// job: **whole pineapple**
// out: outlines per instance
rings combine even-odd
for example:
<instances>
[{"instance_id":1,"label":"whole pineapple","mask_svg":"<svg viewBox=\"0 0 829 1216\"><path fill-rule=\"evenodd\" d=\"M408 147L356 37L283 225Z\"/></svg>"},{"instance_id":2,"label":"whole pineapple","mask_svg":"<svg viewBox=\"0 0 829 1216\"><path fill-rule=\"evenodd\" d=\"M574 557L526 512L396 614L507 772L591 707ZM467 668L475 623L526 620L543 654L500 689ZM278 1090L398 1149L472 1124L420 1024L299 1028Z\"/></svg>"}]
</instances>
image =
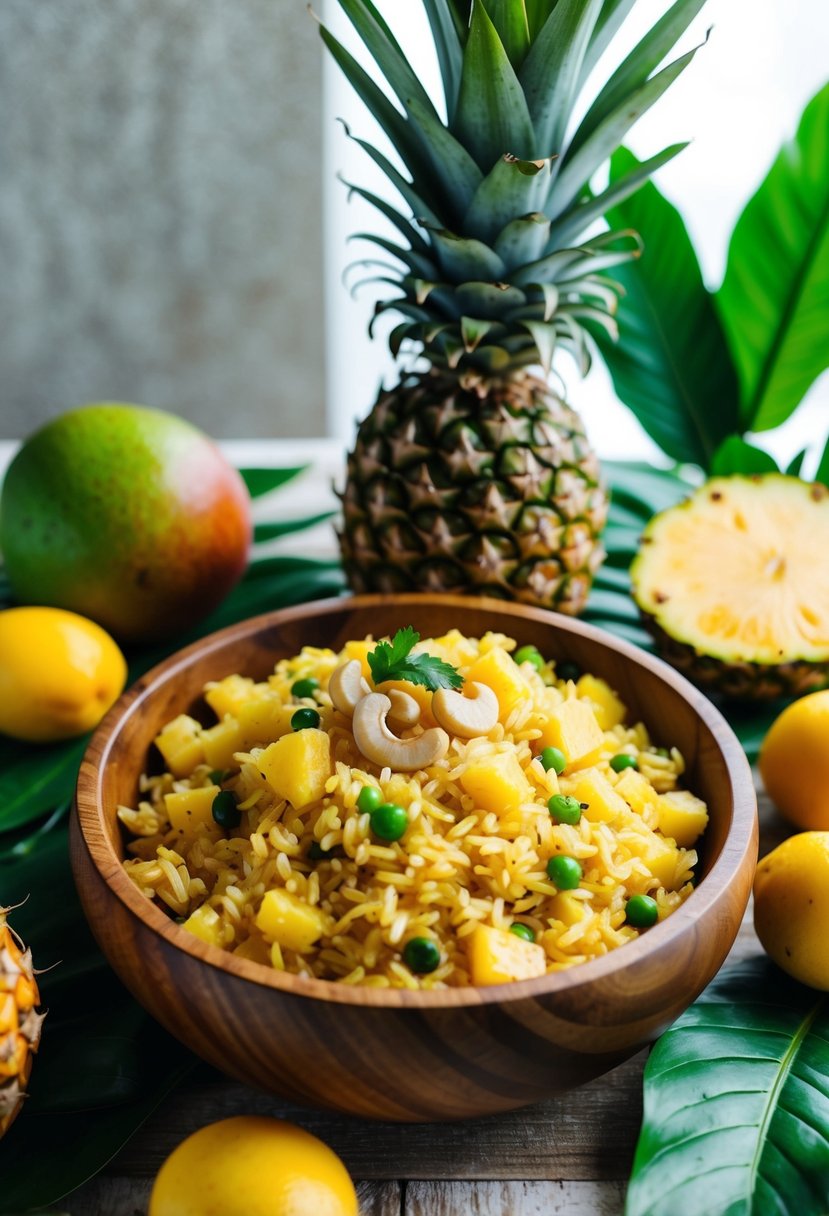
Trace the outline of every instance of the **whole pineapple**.
<instances>
[{"instance_id":1,"label":"whole pineapple","mask_svg":"<svg viewBox=\"0 0 829 1216\"><path fill-rule=\"evenodd\" d=\"M388 338L393 355L412 347L427 364L381 396L359 429L343 495L342 554L351 586L357 591L427 590L493 594L578 614L603 556L600 539L608 507L598 465L579 417L547 383L557 349L573 354L582 375L590 368L590 326L616 333L613 317L620 287L599 273L639 255L639 239L633 232L590 232L609 207L628 195L685 145L673 145L595 194L589 184L632 126L690 62L694 50L657 69L705 0L678 0L600 88L574 130L573 119L592 71L636 0L423 0L440 66L447 120L443 120L372 0L338 0L401 106L395 104L324 26L325 43L394 146L406 172L402 174L379 150L359 140L403 200L395 205L355 186L394 226L401 240L362 233L398 263L377 279L394 287L395 295L376 304L376 316L393 309L403 318Z\"/></svg>"},{"instance_id":2,"label":"whole pineapple","mask_svg":"<svg viewBox=\"0 0 829 1216\"><path fill-rule=\"evenodd\" d=\"M0 1139L5 1133L21 1109L32 1064L33 1055L38 1049L44 1015L37 1012L40 997L32 966L31 955L7 923L8 909L0 908Z\"/></svg>"}]
</instances>

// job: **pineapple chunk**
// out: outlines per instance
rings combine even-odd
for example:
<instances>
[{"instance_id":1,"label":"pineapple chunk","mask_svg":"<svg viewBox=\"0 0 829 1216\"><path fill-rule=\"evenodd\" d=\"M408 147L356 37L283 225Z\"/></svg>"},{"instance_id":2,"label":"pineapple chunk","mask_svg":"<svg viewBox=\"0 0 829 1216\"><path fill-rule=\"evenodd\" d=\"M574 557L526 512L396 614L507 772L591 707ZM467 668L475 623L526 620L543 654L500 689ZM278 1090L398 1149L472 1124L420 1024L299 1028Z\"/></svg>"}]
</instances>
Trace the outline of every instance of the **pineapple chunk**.
<instances>
[{"instance_id":1,"label":"pineapple chunk","mask_svg":"<svg viewBox=\"0 0 829 1216\"><path fill-rule=\"evenodd\" d=\"M360 660L363 677L371 681L371 671L367 659L367 654L376 647L376 641L360 640L353 640L346 643L343 650L343 661Z\"/></svg>"},{"instance_id":2,"label":"pineapple chunk","mask_svg":"<svg viewBox=\"0 0 829 1216\"><path fill-rule=\"evenodd\" d=\"M504 722L520 700L529 695L529 688L525 678L511 656L501 647L494 647L475 661L468 670L466 679L488 685L495 692L499 706L499 721Z\"/></svg>"},{"instance_id":3,"label":"pineapple chunk","mask_svg":"<svg viewBox=\"0 0 829 1216\"><path fill-rule=\"evenodd\" d=\"M673 838L678 846L685 848L691 847L706 828L708 820L708 811L705 803L687 790L677 790L658 796L657 811L659 829L664 836Z\"/></svg>"},{"instance_id":4,"label":"pineapple chunk","mask_svg":"<svg viewBox=\"0 0 829 1216\"><path fill-rule=\"evenodd\" d=\"M224 935L219 915L215 909L205 904L194 910L181 927L189 932L207 944L221 947L224 943Z\"/></svg>"},{"instance_id":5,"label":"pineapple chunk","mask_svg":"<svg viewBox=\"0 0 829 1216\"><path fill-rule=\"evenodd\" d=\"M269 686L254 683L253 679L234 674L208 686L204 695L207 702L220 720L226 715L237 716L241 707L249 702L267 694Z\"/></svg>"},{"instance_id":6,"label":"pineapple chunk","mask_svg":"<svg viewBox=\"0 0 829 1216\"><path fill-rule=\"evenodd\" d=\"M619 826L633 821L632 813L628 805L610 783L604 774L596 768L587 768L566 780L566 791L588 807L584 812L586 818L593 822L601 821L613 823Z\"/></svg>"},{"instance_id":7,"label":"pineapple chunk","mask_svg":"<svg viewBox=\"0 0 829 1216\"><path fill-rule=\"evenodd\" d=\"M216 827L212 814L213 801L221 789L215 785L165 795L165 806L172 828L188 836L194 836L199 829Z\"/></svg>"},{"instance_id":8,"label":"pineapple chunk","mask_svg":"<svg viewBox=\"0 0 829 1216\"><path fill-rule=\"evenodd\" d=\"M262 937L253 934L233 950L234 955L267 966L271 966L271 952L267 944Z\"/></svg>"},{"instance_id":9,"label":"pineapple chunk","mask_svg":"<svg viewBox=\"0 0 829 1216\"><path fill-rule=\"evenodd\" d=\"M596 763L604 741L602 731L591 706L584 701L573 699L566 701L551 711L549 718L542 726L542 734L536 745L541 749L550 746L559 748L567 759L568 767L586 767Z\"/></svg>"},{"instance_id":10,"label":"pineapple chunk","mask_svg":"<svg viewBox=\"0 0 829 1216\"><path fill-rule=\"evenodd\" d=\"M506 752L488 755L477 761L472 760L460 778L462 788L475 800L477 807L503 815L517 809L520 804L532 798L532 790L525 774L513 753Z\"/></svg>"},{"instance_id":11,"label":"pineapple chunk","mask_svg":"<svg viewBox=\"0 0 829 1216\"><path fill-rule=\"evenodd\" d=\"M644 826L640 823L635 851L640 854L649 871L666 890L674 890L679 853L674 845Z\"/></svg>"},{"instance_id":12,"label":"pineapple chunk","mask_svg":"<svg viewBox=\"0 0 829 1216\"><path fill-rule=\"evenodd\" d=\"M474 985L484 986L540 977L546 973L546 954L542 946L527 941L507 931L484 925L478 925L470 936L469 953L471 979Z\"/></svg>"},{"instance_id":13,"label":"pineapple chunk","mask_svg":"<svg viewBox=\"0 0 829 1216\"><path fill-rule=\"evenodd\" d=\"M291 893L282 889L266 891L255 919L256 926L267 939L293 951L304 952L311 948L322 935L325 928L325 915L320 909L306 903Z\"/></svg>"},{"instance_id":14,"label":"pineapple chunk","mask_svg":"<svg viewBox=\"0 0 829 1216\"><path fill-rule=\"evenodd\" d=\"M626 715L626 709L622 701L604 680L587 673L580 677L576 685L576 689L578 696L591 702L594 714L601 730L606 731L622 723Z\"/></svg>"},{"instance_id":15,"label":"pineapple chunk","mask_svg":"<svg viewBox=\"0 0 829 1216\"><path fill-rule=\"evenodd\" d=\"M274 695L268 695L248 702L240 707L237 715L240 730L246 751L255 746L261 746L280 738L291 731L291 718L297 709L297 704L285 705L279 697Z\"/></svg>"},{"instance_id":16,"label":"pineapple chunk","mask_svg":"<svg viewBox=\"0 0 829 1216\"><path fill-rule=\"evenodd\" d=\"M615 786L616 792L623 797L628 804L637 814L642 815L649 808L657 806L659 796L649 781L639 772L632 768L624 769Z\"/></svg>"},{"instance_id":17,"label":"pineapple chunk","mask_svg":"<svg viewBox=\"0 0 829 1216\"><path fill-rule=\"evenodd\" d=\"M549 907L552 916L569 927L581 921L584 917L586 910L583 901L575 898L570 892L560 891L549 900Z\"/></svg>"},{"instance_id":18,"label":"pineapple chunk","mask_svg":"<svg viewBox=\"0 0 829 1216\"><path fill-rule=\"evenodd\" d=\"M202 732L201 738L204 750L205 761L212 769L223 770L233 768L233 757L236 752L244 750L242 733L237 720L227 716L223 721Z\"/></svg>"},{"instance_id":19,"label":"pineapple chunk","mask_svg":"<svg viewBox=\"0 0 829 1216\"><path fill-rule=\"evenodd\" d=\"M192 773L196 766L204 762L205 758L201 736L202 730L201 724L190 716L181 714L166 725L155 739L155 743L162 755L169 771L176 777L184 777Z\"/></svg>"},{"instance_id":20,"label":"pineapple chunk","mask_svg":"<svg viewBox=\"0 0 829 1216\"><path fill-rule=\"evenodd\" d=\"M329 737L325 731L313 728L307 728L284 736L271 744L259 754L256 761L258 768L278 797L286 799L296 809L303 807L321 798L325 791L325 785L332 772Z\"/></svg>"}]
</instances>

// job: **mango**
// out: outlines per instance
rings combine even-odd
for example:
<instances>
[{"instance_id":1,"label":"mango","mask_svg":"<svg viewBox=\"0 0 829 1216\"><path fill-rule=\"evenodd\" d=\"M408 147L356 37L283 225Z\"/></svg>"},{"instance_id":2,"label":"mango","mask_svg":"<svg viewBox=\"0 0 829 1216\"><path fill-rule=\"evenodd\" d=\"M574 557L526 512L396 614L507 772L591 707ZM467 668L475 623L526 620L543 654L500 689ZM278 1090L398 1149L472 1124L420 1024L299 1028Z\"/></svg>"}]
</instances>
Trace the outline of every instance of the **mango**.
<instances>
[{"instance_id":1,"label":"mango","mask_svg":"<svg viewBox=\"0 0 829 1216\"><path fill-rule=\"evenodd\" d=\"M475 802L478 807L502 815L513 811L523 802L530 800L533 796L532 789L523 770L512 752L492 754L470 762L460 778L463 789Z\"/></svg>"},{"instance_id":2,"label":"mango","mask_svg":"<svg viewBox=\"0 0 829 1216\"><path fill-rule=\"evenodd\" d=\"M604 741L603 734L590 705L583 701L574 699L564 702L552 710L546 722L541 727L541 736L534 745L540 750L549 746L560 748L567 759L568 767L585 767L594 764L598 757Z\"/></svg>"},{"instance_id":3,"label":"mango","mask_svg":"<svg viewBox=\"0 0 829 1216\"><path fill-rule=\"evenodd\" d=\"M259 754L256 760L258 768L278 797L286 799L296 810L321 798L325 791L325 785L332 772L329 737L325 731L308 728L284 736L271 744Z\"/></svg>"},{"instance_id":4,"label":"mango","mask_svg":"<svg viewBox=\"0 0 829 1216\"><path fill-rule=\"evenodd\" d=\"M249 495L240 476L205 433L170 413L133 405L102 403L64 412L27 438L8 469L0 498L0 545L14 596L23 603L56 606L90 617L120 641L143 642L175 635L205 617L224 597L245 571L251 530Z\"/></svg>"},{"instance_id":5,"label":"mango","mask_svg":"<svg viewBox=\"0 0 829 1216\"><path fill-rule=\"evenodd\" d=\"M495 647L478 658L469 668L466 676L467 680L486 684L495 692L499 706L499 721L504 722L520 700L528 695L529 691L526 680L510 655L502 647Z\"/></svg>"},{"instance_id":6,"label":"mango","mask_svg":"<svg viewBox=\"0 0 829 1216\"><path fill-rule=\"evenodd\" d=\"M320 909L304 902L290 892L280 889L266 891L255 919L256 926L267 939L293 951L306 952L323 934L325 927L325 915Z\"/></svg>"},{"instance_id":7,"label":"mango","mask_svg":"<svg viewBox=\"0 0 829 1216\"><path fill-rule=\"evenodd\" d=\"M542 946L525 940L507 931L484 925L478 925L469 937L469 961L471 978L474 985L485 986L539 977L546 973L546 954Z\"/></svg>"}]
</instances>

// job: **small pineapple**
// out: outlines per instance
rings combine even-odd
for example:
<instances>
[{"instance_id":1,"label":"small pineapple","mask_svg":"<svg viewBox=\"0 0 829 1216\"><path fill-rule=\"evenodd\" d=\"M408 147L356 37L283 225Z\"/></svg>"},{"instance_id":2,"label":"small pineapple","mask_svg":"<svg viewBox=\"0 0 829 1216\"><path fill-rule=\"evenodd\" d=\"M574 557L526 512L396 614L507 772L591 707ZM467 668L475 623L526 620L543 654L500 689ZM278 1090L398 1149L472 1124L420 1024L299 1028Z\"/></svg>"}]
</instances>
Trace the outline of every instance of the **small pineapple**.
<instances>
[{"instance_id":1,"label":"small pineapple","mask_svg":"<svg viewBox=\"0 0 829 1216\"><path fill-rule=\"evenodd\" d=\"M40 997L32 965L31 955L8 924L6 919L9 909L0 908L0 1139L4 1135L19 1112L26 1094L26 1086L31 1070L33 1055L38 1050L44 1014L36 1012Z\"/></svg>"},{"instance_id":2,"label":"small pineapple","mask_svg":"<svg viewBox=\"0 0 829 1216\"><path fill-rule=\"evenodd\" d=\"M403 200L393 205L355 186L395 227L397 238L362 233L399 264L385 267L378 281L393 285L393 296L376 304L376 316L392 310L402 318L388 339L395 358L406 347L424 360L379 399L358 433L344 489L341 546L348 579L356 591L426 590L498 595L574 614L582 610L603 554L600 537L607 513L607 496L580 418L547 383L557 350L569 351L583 375L590 366L589 326L614 334L619 285L599 273L639 255L639 238L632 232L601 232L588 237L608 208L629 194L685 145L671 146L603 189L592 190L593 179L633 125L691 61L694 50L659 68L705 0L678 0L615 71L596 87L594 70L636 0L423 0L441 73L444 97L435 106L372 0L339 0L390 89L386 93L323 26L322 39L386 133L405 169L402 173L377 149L359 140Z\"/></svg>"},{"instance_id":3,"label":"small pineapple","mask_svg":"<svg viewBox=\"0 0 829 1216\"><path fill-rule=\"evenodd\" d=\"M701 687L738 699L767 699L803 693L829 684L829 568L824 557L829 549L829 489L788 475L711 478L684 502L655 516L644 532L640 551L631 568L633 594L665 658Z\"/></svg>"}]
</instances>

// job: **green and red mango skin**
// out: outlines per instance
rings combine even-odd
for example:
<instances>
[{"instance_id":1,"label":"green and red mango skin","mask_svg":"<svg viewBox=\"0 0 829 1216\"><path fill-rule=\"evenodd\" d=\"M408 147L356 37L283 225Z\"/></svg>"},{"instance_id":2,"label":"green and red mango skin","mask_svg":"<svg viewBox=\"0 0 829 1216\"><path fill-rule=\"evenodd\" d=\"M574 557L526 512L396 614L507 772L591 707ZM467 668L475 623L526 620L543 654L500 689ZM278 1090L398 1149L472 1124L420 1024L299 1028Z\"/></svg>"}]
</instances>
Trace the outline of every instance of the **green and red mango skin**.
<instances>
[{"instance_id":1,"label":"green and red mango skin","mask_svg":"<svg viewBox=\"0 0 829 1216\"><path fill-rule=\"evenodd\" d=\"M245 571L251 537L250 499L241 477L204 433L176 416L146 407L108 403L85 406L60 415L29 438L10 465L0 500L0 543L14 595L22 603L59 606L92 618L122 642L137 643L171 636L201 619L224 598Z\"/></svg>"}]
</instances>

